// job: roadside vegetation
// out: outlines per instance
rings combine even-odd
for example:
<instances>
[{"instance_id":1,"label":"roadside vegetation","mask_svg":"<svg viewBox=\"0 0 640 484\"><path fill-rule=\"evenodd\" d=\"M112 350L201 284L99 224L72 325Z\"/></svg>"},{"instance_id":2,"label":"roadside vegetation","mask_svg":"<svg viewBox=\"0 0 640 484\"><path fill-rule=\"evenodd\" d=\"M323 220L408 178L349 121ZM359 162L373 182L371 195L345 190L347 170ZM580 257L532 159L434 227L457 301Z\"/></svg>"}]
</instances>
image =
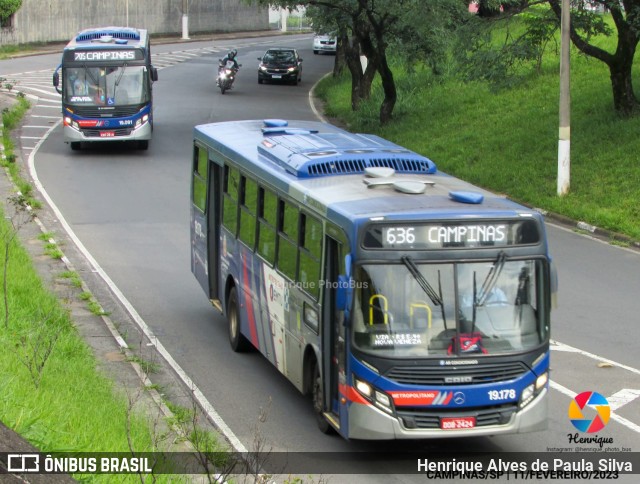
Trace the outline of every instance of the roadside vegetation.
<instances>
[{"instance_id":1,"label":"roadside vegetation","mask_svg":"<svg viewBox=\"0 0 640 484\"><path fill-rule=\"evenodd\" d=\"M61 267L60 272L51 276L69 287L69 298L61 300L45 285L35 269L31 256L22 245L20 236L33 218L33 210L23 194L9 196L0 209L0 274L2 278L0 302L0 346L5 349L0 354L0 421L44 452L115 452L129 454L164 451L175 444L175 439L182 436L202 458L202 465L225 465L211 462L205 452L221 452L224 448L213 435L198 427L195 408L186 409L171 405L175 417L165 421L140 409L144 392L152 388L141 385L138 390L122 390L100 368L95 355L74 326L69 307L73 299L84 301L88 310L100 315L92 306L93 297L84 291L78 274ZM2 113L4 155L2 164L22 192L30 193L30 185L19 177L9 131L18 124L29 104L19 96L16 104ZM178 482L183 480L179 475L154 475L117 475L118 482L144 482L145 477L157 482ZM42 246L42 256L59 260L58 247L52 252L49 233L34 237ZM79 475L74 477L92 482L114 482L115 475ZM143 371L152 370L142 361L137 361Z\"/></svg>"},{"instance_id":2,"label":"roadside vegetation","mask_svg":"<svg viewBox=\"0 0 640 484\"><path fill-rule=\"evenodd\" d=\"M317 93L325 102L326 113L354 131L374 133L414 150L432 159L440 170L509 197L513 200L640 240L640 136L640 116L622 116L614 110L608 69L605 65L572 49L571 56L571 183L569 195L557 197L559 58L554 42L550 42L536 71L520 71L518 77L500 85L486 81L463 81L459 66L452 58L442 65L438 76L424 64L409 68L399 61L391 64L398 95L392 121L380 126L379 110L384 94L378 77L374 81L370 98L361 102L358 111L351 110L351 78L346 72L340 76L326 78L318 87ZM615 51L615 38L597 38L598 46ZM633 77L637 80L640 70L637 66L633 68Z\"/></svg>"}]
</instances>

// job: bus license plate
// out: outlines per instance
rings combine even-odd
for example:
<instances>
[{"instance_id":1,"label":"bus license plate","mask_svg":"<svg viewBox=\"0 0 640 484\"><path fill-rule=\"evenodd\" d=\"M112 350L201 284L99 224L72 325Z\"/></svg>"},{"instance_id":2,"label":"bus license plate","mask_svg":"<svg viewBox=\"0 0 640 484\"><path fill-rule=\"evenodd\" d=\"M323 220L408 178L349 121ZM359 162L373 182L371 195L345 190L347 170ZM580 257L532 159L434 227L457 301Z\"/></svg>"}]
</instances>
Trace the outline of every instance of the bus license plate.
<instances>
[{"instance_id":1,"label":"bus license plate","mask_svg":"<svg viewBox=\"0 0 640 484\"><path fill-rule=\"evenodd\" d=\"M476 426L476 417L445 417L440 419L440 425L441 429L446 430L471 429Z\"/></svg>"},{"instance_id":2,"label":"bus license plate","mask_svg":"<svg viewBox=\"0 0 640 484\"><path fill-rule=\"evenodd\" d=\"M100 137L114 137L115 135L115 131L101 131L100 133Z\"/></svg>"}]
</instances>

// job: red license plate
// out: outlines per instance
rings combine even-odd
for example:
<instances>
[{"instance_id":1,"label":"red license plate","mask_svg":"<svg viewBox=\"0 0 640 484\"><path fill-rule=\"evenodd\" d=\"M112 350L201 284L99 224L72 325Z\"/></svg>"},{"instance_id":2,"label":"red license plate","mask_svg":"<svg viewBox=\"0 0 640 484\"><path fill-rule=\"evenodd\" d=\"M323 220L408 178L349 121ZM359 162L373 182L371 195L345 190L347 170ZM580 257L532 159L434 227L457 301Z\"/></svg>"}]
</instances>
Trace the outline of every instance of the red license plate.
<instances>
[{"instance_id":1,"label":"red license plate","mask_svg":"<svg viewBox=\"0 0 640 484\"><path fill-rule=\"evenodd\" d=\"M440 428L444 430L451 430L468 429L476 427L476 417L445 417L440 419Z\"/></svg>"},{"instance_id":2,"label":"red license plate","mask_svg":"<svg viewBox=\"0 0 640 484\"><path fill-rule=\"evenodd\" d=\"M115 135L115 131L101 131L100 133L100 137L114 137Z\"/></svg>"}]
</instances>

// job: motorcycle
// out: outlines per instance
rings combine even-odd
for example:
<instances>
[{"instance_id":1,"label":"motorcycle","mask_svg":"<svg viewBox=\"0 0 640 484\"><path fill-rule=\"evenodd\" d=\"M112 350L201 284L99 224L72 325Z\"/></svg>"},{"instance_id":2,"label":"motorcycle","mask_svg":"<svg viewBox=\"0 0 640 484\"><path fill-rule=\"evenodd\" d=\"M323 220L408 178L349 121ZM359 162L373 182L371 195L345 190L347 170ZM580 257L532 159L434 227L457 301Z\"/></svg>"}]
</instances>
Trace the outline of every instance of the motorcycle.
<instances>
[{"instance_id":1,"label":"motorcycle","mask_svg":"<svg viewBox=\"0 0 640 484\"><path fill-rule=\"evenodd\" d=\"M220 58L219 63L218 75L216 84L220 89L222 94L231 89L237 73L238 69L234 65L233 61L227 61L226 64ZM238 68L242 65L238 64Z\"/></svg>"}]
</instances>

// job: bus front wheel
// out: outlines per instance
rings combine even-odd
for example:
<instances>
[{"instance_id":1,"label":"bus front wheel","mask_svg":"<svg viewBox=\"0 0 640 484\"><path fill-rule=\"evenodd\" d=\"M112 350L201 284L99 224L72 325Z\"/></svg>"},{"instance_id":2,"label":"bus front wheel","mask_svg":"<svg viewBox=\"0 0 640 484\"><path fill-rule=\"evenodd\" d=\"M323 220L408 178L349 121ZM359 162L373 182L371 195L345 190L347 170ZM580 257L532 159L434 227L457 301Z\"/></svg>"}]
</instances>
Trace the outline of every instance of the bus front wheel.
<instances>
[{"instance_id":1,"label":"bus front wheel","mask_svg":"<svg viewBox=\"0 0 640 484\"><path fill-rule=\"evenodd\" d=\"M325 434L329 434L332 433L333 429L323 414L324 401L323 386L318 365L317 362L314 366L313 379L312 396L314 411L318 427L321 432Z\"/></svg>"},{"instance_id":2,"label":"bus front wheel","mask_svg":"<svg viewBox=\"0 0 640 484\"><path fill-rule=\"evenodd\" d=\"M228 298L227 309L227 318L229 330L229 339L231 347L235 352L247 352L251 347L249 341L241 334L240 329L237 292L234 286L230 291Z\"/></svg>"}]
</instances>

